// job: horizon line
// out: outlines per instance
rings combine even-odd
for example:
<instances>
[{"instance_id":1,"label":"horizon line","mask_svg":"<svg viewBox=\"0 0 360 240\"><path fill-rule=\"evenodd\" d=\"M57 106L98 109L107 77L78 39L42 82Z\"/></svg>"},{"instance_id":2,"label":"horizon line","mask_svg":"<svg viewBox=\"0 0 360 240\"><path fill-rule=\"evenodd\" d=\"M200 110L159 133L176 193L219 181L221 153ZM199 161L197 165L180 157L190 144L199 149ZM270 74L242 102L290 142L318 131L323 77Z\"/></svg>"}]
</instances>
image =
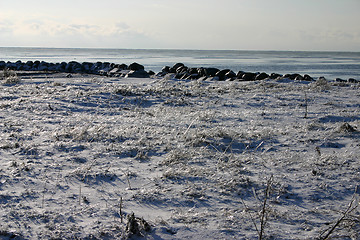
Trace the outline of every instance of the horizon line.
<instances>
[{"instance_id":1,"label":"horizon line","mask_svg":"<svg viewBox=\"0 0 360 240\"><path fill-rule=\"evenodd\" d=\"M265 49L207 49L185 48L127 48L105 47L51 47L31 46L0 46L0 48L19 48L40 49L89 49L110 50L157 50L184 51L240 51L257 52L255 51L262 52L330 52L334 53L338 52L349 53L360 53L360 51L340 50L277 50L271 49L273 50Z\"/></svg>"}]
</instances>

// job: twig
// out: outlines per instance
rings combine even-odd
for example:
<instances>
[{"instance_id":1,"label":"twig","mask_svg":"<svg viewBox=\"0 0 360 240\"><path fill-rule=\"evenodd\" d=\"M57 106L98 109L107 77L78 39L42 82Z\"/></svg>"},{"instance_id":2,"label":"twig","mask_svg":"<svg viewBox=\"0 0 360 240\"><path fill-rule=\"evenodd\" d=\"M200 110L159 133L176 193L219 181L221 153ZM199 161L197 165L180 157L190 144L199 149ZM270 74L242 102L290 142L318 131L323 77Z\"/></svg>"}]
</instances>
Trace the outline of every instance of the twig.
<instances>
[{"instance_id":1,"label":"twig","mask_svg":"<svg viewBox=\"0 0 360 240\"><path fill-rule=\"evenodd\" d=\"M80 182L79 189L79 205L81 205L81 197L82 193L81 188L81 184Z\"/></svg>"},{"instance_id":2,"label":"twig","mask_svg":"<svg viewBox=\"0 0 360 240\"><path fill-rule=\"evenodd\" d=\"M272 186L272 180L273 176L271 176L267 182L267 188L266 186L265 196L263 204L263 206L261 214L260 231L259 236L259 240L262 240L263 238L264 231L266 223L266 217L265 219L266 212L266 208L268 197L269 199L271 184Z\"/></svg>"},{"instance_id":3,"label":"twig","mask_svg":"<svg viewBox=\"0 0 360 240\"><path fill-rule=\"evenodd\" d=\"M330 229L329 231L327 230L321 234L319 238L321 240L325 240L329 238L330 236L335 230L338 226L347 216L349 214L356 209L359 205L359 203L355 206L353 206L354 201L355 203L355 199L353 196L353 198L349 204L348 208L346 210L343 214ZM327 231L329 232L323 237L321 235L322 235Z\"/></svg>"},{"instance_id":4,"label":"twig","mask_svg":"<svg viewBox=\"0 0 360 240\"><path fill-rule=\"evenodd\" d=\"M260 233L257 227L257 225L253 217L249 211L248 213L253 224L259 236L260 236ZM249 209L242 198L241 199L241 200L246 209Z\"/></svg>"},{"instance_id":5,"label":"twig","mask_svg":"<svg viewBox=\"0 0 360 240\"><path fill-rule=\"evenodd\" d=\"M119 212L121 220L121 223L123 223L123 216L122 209L123 199L121 196L120 201L120 207Z\"/></svg>"},{"instance_id":6,"label":"twig","mask_svg":"<svg viewBox=\"0 0 360 240\"><path fill-rule=\"evenodd\" d=\"M308 116L308 99L306 91L305 92L305 113L304 118L306 119Z\"/></svg>"},{"instance_id":7,"label":"twig","mask_svg":"<svg viewBox=\"0 0 360 240\"><path fill-rule=\"evenodd\" d=\"M194 123L197 119L197 117L194 119L193 120L190 124L186 130L183 134L184 135L188 134L187 133L193 125Z\"/></svg>"}]
</instances>

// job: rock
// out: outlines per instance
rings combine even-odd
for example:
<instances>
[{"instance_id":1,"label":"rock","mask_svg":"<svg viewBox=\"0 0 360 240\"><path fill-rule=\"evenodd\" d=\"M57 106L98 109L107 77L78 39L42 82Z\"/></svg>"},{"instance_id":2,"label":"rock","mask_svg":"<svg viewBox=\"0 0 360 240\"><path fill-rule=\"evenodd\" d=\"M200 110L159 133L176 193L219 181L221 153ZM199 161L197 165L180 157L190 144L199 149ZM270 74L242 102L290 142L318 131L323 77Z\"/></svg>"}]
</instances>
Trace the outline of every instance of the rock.
<instances>
[{"instance_id":1,"label":"rock","mask_svg":"<svg viewBox=\"0 0 360 240\"><path fill-rule=\"evenodd\" d=\"M236 76L238 79L242 79L243 76L245 72L241 71L239 71Z\"/></svg>"},{"instance_id":2,"label":"rock","mask_svg":"<svg viewBox=\"0 0 360 240\"><path fill-rule=\"evenodd\" d=\"M149 73L148 73L144 70L140 70L136 71L132 70L124 77L129 78L129 77L136 78L148 78L150 77Z\"/></svg>"},{"instance_id":3,"label":"rock","mask_svg":"<svg viewBox=\"0 0 360 240\"><path fill-rule=\"evenodd\" d=\"M128 69L128 66L125 64L119 64L121 65L117 66L117 68L124 70Z\"/></svg>"},{"instance_id":4,"label":"rock","mask_svg":"<svg viewBox=\"0 0 360 240\"><path fill-rule=\"evenodd\" d=\"M197 69L197 73L198 73L200 77L202 77L206 76L206 72L204 68L202 67L198 68Z\"/></svg>"},{"instance_id":5,"label":"rock","mask_svg":"<svg viewBox=\"0 0 360 240\"><path fill-rule=\"evenodd\" d=\"M271 79L278 79L276 78L282 77L282 75L277 73L271 73L269 77Z\"/></svg>"},{"instance_id":6,"label":"rock","mask_svg":"<svg viewBox=\"0 0 360 240\"><path fill-rule=\"evenodd\" d=\"M294 74L287 74L283 77L286 78L288 78L292 80L294 80L300 75L301 77L301 75L296 73Z\"/></svg>"},{"instance_id":7,"label":"rock","mask_svg":"<svg viewBox=\"0 0 360 240\"><path fill-rule=\"evenodd\" d=\"M269 77L269 75L267 73L263 72L259 74L255 77L255 80L263 80Z\"/></svg>"},{"instance_id":8,"label":"rock","mask_svg":"<svg viewBox=\"0 0 360 240\"><path fill-rule=\"evenodd\" d=\"M184 67L186 66L182 63L177 63L173 65L172 69L176 70L177 69L180 67Z\"/></svg>"},{"instance_id":9,"label":"rock","mask_svg":"<svg viewBox=\"0 0 360 240\"><path fill-rule=\"evenodd\" d=\"M6 62L4 61L0 61L0 70L4 70L6 67Z\"/></svg>"},{"instance_id":10,"label":"rock","mask_svg":"<svg viewBox=\"0 0 360 240\"><path fill-rule=\"evenodd\" d=\"M220 71L219 69L215 68L205 68L204 70L207 77L213 77L217 74L216 73Z\"/></svg>"},{"instance_id":11,"label":"rock","mask_svg":"<svg viewBox=\"0 0 360 240\"><path fill-rule=\"evenodd\" d=\"M348 81L345 80L340 78L336 78L335 81L338 82L342 82L343 83Z\"/></svg>"},{"instance_id":12,"label":"rock","mask_svg":"<svg viewBox=\"0 0 360 240\"><path fill-rule=\"evenodd\" d=\"M296 76L295 80L301 81L304 80L304 77L299 74L300 75Z\"/></svg>"},{"instance_id":13,"label":"rock","mask_svg":"<svg viewBox=\"0 0 360 240\"><path fill-rule=\"evenodd\" d=\"M137 71L146 69L144 67L144 66L135 62L131 64L128 66L129 71L130 70Z\"/></svg>"},{"instance_id":14,"label":"rock","mask_svg":"<svg viewBox=\"0 0 360 240\"><path fill-rule=\"evenodd\" d=\"M185 66L181 66L179 67L174 71L178 74L184 73L188 71L188 68Z\"/></svg>"},{"instance_id":15,"label":"rock","mask_svg":"<svg viewBox=\"0 0 360 240\"><path fill-rule=\"evenodd\" d=\"M49 63L43 61L39 64L38 69L38 71L48 71Z\"/></svg>"},{"instance_id":16,"label":"rock","mask_svg":"<svg viewBox=\"0 0 360 240\"><path fill-rule=\"evenodd\" d=\"M231 70L225 74L225 78L227 79L231 79L232 80L236 79L237 74L236 74L232 71Z\"/></svg>"},{"instance_id":17,"label":"rock","mask_svg":"<svg viewBox=\"0 0 360 240\"><path fill-rule=\"evenodd\" d=\"M165 73L169 73L170 69L170 67L168 66L164 66L161 70L161 72Z\"/></svg>"},{"instance_id":18,"label":"rock","mask_svg":"<svg viewBox=\"0 0 360 240\"><path fill-rule=\"evenodd\" d=\"M353 78L349 78L348 81L350 83L359 83L359 81Z\"/></svg>"},{"instance_id":19,"label":"rock","mask_svg":"<svg viewBox=\"0 0 360 240\"><path fill-rule=\"evenodd\" d=\"M232 70L228 69L226 69L218 71L215 75L216 76L219 78L219 81L225 81L223 80L227 79L226 74L230 72Z\"/></svg>"},{"instance_id":20,"label":"rock","mask_svg":"<svg viewBox=\"0 0 360 240\"><path fill-rule=\"evenodd\" d=\"M254 81L256 77L256 73L247 72L243 74L242 79L244 81Z\"/></svg>"},{"instance_id":21,"label":"rock","mask_svg":"<svg viewBox=\"0 0 360 240\"><path fill-rule=\"evenodd\" d=\"M83 73L83 68L81 64L75 61L70 61L72 62L69 62L65 68L66 72L73 73Z\"/></svg>"},{"instance_id":22,"label":"rock","mask_svg":"<svg viewBox=\"0 0 360 240\"><path fill-rule=\"evenodd\" d=\"M308 81L314 81L314 79L312 77L307 74L306 75L305 73L304 78L303 80Z\"/></svg>"},{"instance_id":23,"label":"rock","mask_svg":"<svg viewBox=\"0 0 360 240\"><path fill-rule=\"evenodd\" d=\"M91 68L92 70L93 63L88 62L84 62L81 64L83 69L85 73L91 73Z\"/></svg>"}]
</instances>

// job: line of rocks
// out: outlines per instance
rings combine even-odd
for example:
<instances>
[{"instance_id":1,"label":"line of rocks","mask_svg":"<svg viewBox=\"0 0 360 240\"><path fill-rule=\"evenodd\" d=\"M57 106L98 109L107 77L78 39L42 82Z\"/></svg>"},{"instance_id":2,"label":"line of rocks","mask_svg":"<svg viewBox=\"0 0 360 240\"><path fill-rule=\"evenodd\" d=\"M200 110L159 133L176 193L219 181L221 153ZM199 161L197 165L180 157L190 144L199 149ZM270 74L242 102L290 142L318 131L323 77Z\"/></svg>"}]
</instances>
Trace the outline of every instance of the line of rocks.
<instances>
[{"instance_id":1,"label":"line of rocks","mask_svg":"<svg viewBox=\"0 0 360 240\"><path fill-rule=\"evenodd\" d=\"M75 61L56 63L50 63L43 61L30 61L24 62L20 61L14 62L10 62L0 61L0 70L7 69L18 71L28 71L51 72L92 74L113 77L123 77L148 78L154 75L159 77L163 77L170 74L173 78L187 80L210 79L220 81L251 81L268 79L287 78L292 80L313 81L314 79L310 76L308 74L302 75L296 73L283 75L276 73L268 74L264 72L256 72L258 73L240 71L236 73L229 69L219 69L211 67L203 68L205 67L194 68L188 67L181 63L175 63L172 67L168 66L163 67L161 71L156 74L152 71L145 71L145 67L142 65L137 63L133 63L129 65L123 64L118 64L107 62L95 62L97 63L86 62L80 63ZM358 83L359 81L352 78L345 80L338 78L337 77L336 82L353 82Z\"/></svg>"},{"instance_id":2,"label":"line of rocks","mask_svg":"<svg viewBox=\"0 0 360 240\"><path fill-rule=\"evenodd\" d=\"M20 61L14 62L10 62L0 61L0 70L8 69L16 71L27 71L50 72L73 73L92 74L105 76L126 77L147 78L155 74L153 71L146 72L144 66L137 63L133 63L129 65L123 64L118 64L107 62L95 62L97 63L85 62L81 63L74 61L68 62L54 63L50 63L43 61L30 61L24 62Z\"/></svg>"},{"instance_id":3,"label":"line of rocks","mask_svg":"<svg viewBox=\"0 0 360 240\"><path fill-rule=\"evenodd\" d=\"M204 67L196 68L190 68L186 66L182 63L176 63L173 67L165 66L160 73L156 74L159 76L163 76L169 74L174 74L175 79L181 79L190 80L202 78L211 78L212 80L223 81L232 81L236 80L241 81L251 81L269 79L275 79L280 77L287 78L294 80L298 80L313 81L314 79L307 74L303 76L299 74L289 74L283 75L275 73L268 74L264 72L258 73L240 71L236 73L229 69L220 69L209 67L211 68L202 68Z\"/></svg>"}]
</instances>

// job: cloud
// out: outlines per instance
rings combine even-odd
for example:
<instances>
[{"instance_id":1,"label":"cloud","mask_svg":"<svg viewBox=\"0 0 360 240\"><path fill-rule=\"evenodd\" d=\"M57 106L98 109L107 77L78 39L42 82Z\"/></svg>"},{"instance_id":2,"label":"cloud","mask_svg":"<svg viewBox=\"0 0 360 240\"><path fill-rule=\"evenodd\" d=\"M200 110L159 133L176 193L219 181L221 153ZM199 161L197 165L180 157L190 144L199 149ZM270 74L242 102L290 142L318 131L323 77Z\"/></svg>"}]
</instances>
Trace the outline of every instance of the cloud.
<instances>
[{"instance_id":1,"label":"cloud","mask_svg":"<svg viewBox=\"0 0 360 240\"><path fill-rule=\"evenodd\" d=\"M47 19L46 20L33 18L35 19L25 19L13 21L5 20L0 21L0 36L3 36L0 40L0 45L7 46L33 46L56 47L103 47L126 48L138 48L139 46L151 48L155 46L155 40L145 32L133 28L125 22L118 22L102 25L100 24L74 23L69 24ZM3 38L7 33L7 39Z\"/></svg>"}]
</instances>

